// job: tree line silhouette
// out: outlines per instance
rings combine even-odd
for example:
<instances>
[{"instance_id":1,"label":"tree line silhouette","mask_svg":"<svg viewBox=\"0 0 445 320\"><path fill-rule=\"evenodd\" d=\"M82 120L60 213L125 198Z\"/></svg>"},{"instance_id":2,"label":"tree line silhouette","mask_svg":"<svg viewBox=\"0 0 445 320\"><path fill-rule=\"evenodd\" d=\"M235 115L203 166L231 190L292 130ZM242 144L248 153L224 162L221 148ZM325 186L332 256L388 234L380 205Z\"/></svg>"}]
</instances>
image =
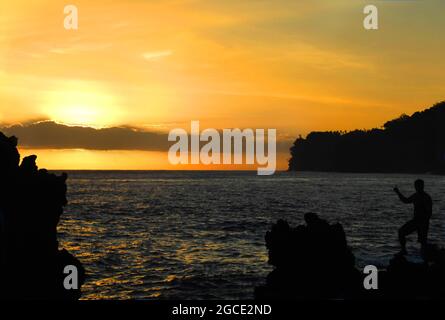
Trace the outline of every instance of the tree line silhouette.
<instances>
[{"instance_id":1,"label":"tree line silhouette","mask_svg":"<svg viewBox=\"0 0 445 320\"><path fill-rule=\"evenodd\" d=\"M325 171L348 172L390 172L413 173L445 173L445 100L423 111L417 112L410 116L404 114L398 118L385 123L382 128L376 128L369 130L356 130L349 132L332 131L328 132L311 132L306 138L298 137L290 149L291 156L288 167L290 171Z\"/></svg>"}]
</instances>

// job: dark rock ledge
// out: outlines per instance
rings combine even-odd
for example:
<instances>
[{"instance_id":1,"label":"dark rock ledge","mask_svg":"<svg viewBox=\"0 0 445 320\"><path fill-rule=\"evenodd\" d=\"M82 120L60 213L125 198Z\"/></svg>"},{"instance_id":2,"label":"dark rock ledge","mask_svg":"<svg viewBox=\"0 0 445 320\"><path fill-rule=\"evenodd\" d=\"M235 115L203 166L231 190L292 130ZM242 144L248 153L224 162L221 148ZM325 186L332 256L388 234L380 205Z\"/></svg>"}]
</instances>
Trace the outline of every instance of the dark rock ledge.
<instances>
[{"instance_id":1,"label":"dark rock ledge","mask_svg":"<svg viewBox=\"0 0 445 320\"><path fill-rule=\"evenodd\" d=\"M25 157L20 164L20 156L17 147L17 137L7 137L0 132L0 299L78 299L81 295L80 288L84 280L85 272L80 261L64 249L59 250L57 235L57 226L64 207L67 203L66 195L67 187L66 183L67 175L58 176L43 169L39 170L36 164L36 156ZM69 274L64 274L64 268L69 265L74 265L78 271L78 289L67 290L64 286L64 279Z\"/></svg>"},{"instance_id":2,"label":"dark rock ledge","mask_svg":"<svg viewBox=\"0 0 445 320\"><path fill-rule=\"evenodd\" d=\"M355 266L355 258L351 250L348 246L345 233L341 224L330 224L313 213L305 215L306 224L292 228L285 220L279 220L265 236L266 246L269 252L269 263L276 268L267 276L266 285L255 288L255 299L436 299L445 297L445 250L431 244L422 252L423 263L410 262L406 257L396 253L386 268L382 268L378 273L378 290L365 290L363 283L366 274Z\"/></svg>"}]
</instances>

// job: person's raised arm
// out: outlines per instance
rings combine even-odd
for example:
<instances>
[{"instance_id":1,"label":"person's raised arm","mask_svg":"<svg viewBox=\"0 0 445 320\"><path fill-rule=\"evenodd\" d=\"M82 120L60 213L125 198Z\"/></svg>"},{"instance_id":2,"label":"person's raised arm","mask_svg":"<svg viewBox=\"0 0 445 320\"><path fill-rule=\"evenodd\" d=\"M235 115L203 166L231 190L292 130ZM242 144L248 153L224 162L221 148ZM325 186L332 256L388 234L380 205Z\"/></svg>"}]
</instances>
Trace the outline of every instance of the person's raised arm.
<instances>
[{"instance_id":1,"label":"person's raised arm","mask_svg":"<svg viewBox=\"0 0 445 320\"><path fill-rule=\"evenodd\" d=\"M393 189L394 191L398 196L400 200L404 203L411 203L413 202L412 197L410 197L408 198L403 195L400 191L397 186Z\"/></svg>"}]
</instances>

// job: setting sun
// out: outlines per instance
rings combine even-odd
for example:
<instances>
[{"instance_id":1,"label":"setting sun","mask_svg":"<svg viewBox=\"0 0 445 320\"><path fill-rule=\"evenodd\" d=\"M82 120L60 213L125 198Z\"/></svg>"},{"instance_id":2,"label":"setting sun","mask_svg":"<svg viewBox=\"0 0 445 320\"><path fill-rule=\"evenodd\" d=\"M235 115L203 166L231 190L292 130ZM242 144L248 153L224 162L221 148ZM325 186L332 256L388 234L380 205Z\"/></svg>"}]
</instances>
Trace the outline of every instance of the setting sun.
<instances>
[{"instance_id":1,"label":"setting sun","mask_svg":"<svg viewBox=\"0 0 445 320\"><path fill-rule=\"evenodd\" d=\"M188 128L191 121L199 120L203 127L220 130L226 128L260 128L277 130L279 168L286 170L290 147L299 135L304 136L313 131L344 131L377 128L402 114L411 114L442 99L445 61L442 52L443 34L436 32L443 23L443 3L407 1L381 3L382 17L394 17L384 22L381 29L371 31L363 28L363 3L345 0L319 1L146 1L98 1L77 0L74 5L78 8L78 29L66 29L64 8L68 3L59 0L17 1L0 3L0 122L6 126L22 125L18 143L29 148L55 150L62 156L56 157L52 151L47 162L51 168L74 167L74 162L65 160L73 156L69 150L86 149L91 153L75 152L76 157L81 154L84 160L75 162L78 168L98 168L97 159L109 158L103 165L115 169L116 154L97 151L99 147L122 153L122 167L153 169L152 163L147 163L147 155L140 150L158 152L160 143L154 147L145 142L138 143L138 150L128 146L128 136L145 136L125 129L110 138L105 145L100 132L89 130L100 138L72 136L72 127L100 129L114 127L148 131L161 137L174 128ZM39 124L42 120L69 127L56 127L58 131L47 133L45 142L35 130L45 126ZM164 152L164 163L156 169L169 168L168 156ZM132 162L126 151L141 158ZM408 34L407 27L406 16L410 16ZM163 145L170 143L165 136Z\"/></svg>"},{"instance_id":2,"label":"setting sun","mask_svg":"<svg viewBox=\"0 0 445 320\"><path fill-rule=\"evenodd\" d=\"M74 125L96 127L104 127L117 124L120 112L116 106L113 97L101 88L91 85L83 83L75 83L53 91L49 91L44 100L45 104L42 109L44 114L51 120L68 125Z\"/></svg>"}]
</instances>

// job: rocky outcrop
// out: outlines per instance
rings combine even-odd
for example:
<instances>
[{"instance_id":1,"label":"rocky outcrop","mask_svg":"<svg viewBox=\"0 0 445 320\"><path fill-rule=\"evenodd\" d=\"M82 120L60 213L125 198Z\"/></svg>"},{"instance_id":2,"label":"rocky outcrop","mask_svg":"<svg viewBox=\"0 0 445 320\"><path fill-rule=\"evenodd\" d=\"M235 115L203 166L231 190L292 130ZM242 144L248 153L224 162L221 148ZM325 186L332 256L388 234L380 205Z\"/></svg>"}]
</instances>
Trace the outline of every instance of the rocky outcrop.
<instances>
[{"instance_id":1,"label":"rocky outcrop","mask_svg":"<svg viewBox=\"0 0 445 320\"><path fill-rule=\"evenodd\" d=\"M314 297L321 298L342 297L353 296L356 291L360 290L361 278L360 272L355 268L355 258L347 244L344 230L340 224L331 225L314 214L310 213L305 215L306 225L301 225L295 228L290 227L286 221L279 220L266 235L266 244L269 254L269 263L276 268L267 276L267 285L256 289L256 298L275 298L279 299L298 298L309 298Z\"/></svg>"},{"instance_id":2,"label":"rocky outcrop","mask_svg":"<svg viewBox=\"0 0 445 320\"><path fill-rule=\"evenodd\" d=\"M59 250L57 236L57 226L64 207L67 203L66 194L67 188L66 184L67 174L58 176L43 169L39 170L36 164L36 156L25 157L20 164L20 156L17 147L17 139L0 133L0 278L0 294L1 298L36 299L78 299L81 294L80 287L83 282L85 272L80 261L65 250ZM64 268L69 265L76 266L78 273L78 289L65 289L64 284L65 275Z\"/></svg>"},{"instance_id":3,"label":"rocky outcrop","mask_svg":"<svg viewBox=\"0 0 445 320\"><path fill-rule=\"evenodd\" d=\"M363 283L366 275L355 266L355 258L347 243L345 232L340 224L330 224L313 213L305 214L306 224L293 228L284 220L279 220L266 235L265 240L269 255L269 264L274 265L274 270L267 276L266 285L256 288L254 296L258 299L389 299L414 299L445 298L445 250L429 244L422 253L424 263L418 263L411 262L403 255L395 254L389 265L378 272L378 289L365 290Z\"/></svg>"},{"instance_id":4,"label":"rocky outcrop","mask_svg":"<svg viewBox=\"0 0 445 320\"><path fill-rule=\"evenodd\" d=\"M379 272L380 284L380 288L373 294L378 297L396 299L441 299L445 298L445 250L435 245L429 245L422 251L423 263L416 263L408 260L405 256L398 254L394 255L386 269Z\"/></svg>"}]
</instances>

